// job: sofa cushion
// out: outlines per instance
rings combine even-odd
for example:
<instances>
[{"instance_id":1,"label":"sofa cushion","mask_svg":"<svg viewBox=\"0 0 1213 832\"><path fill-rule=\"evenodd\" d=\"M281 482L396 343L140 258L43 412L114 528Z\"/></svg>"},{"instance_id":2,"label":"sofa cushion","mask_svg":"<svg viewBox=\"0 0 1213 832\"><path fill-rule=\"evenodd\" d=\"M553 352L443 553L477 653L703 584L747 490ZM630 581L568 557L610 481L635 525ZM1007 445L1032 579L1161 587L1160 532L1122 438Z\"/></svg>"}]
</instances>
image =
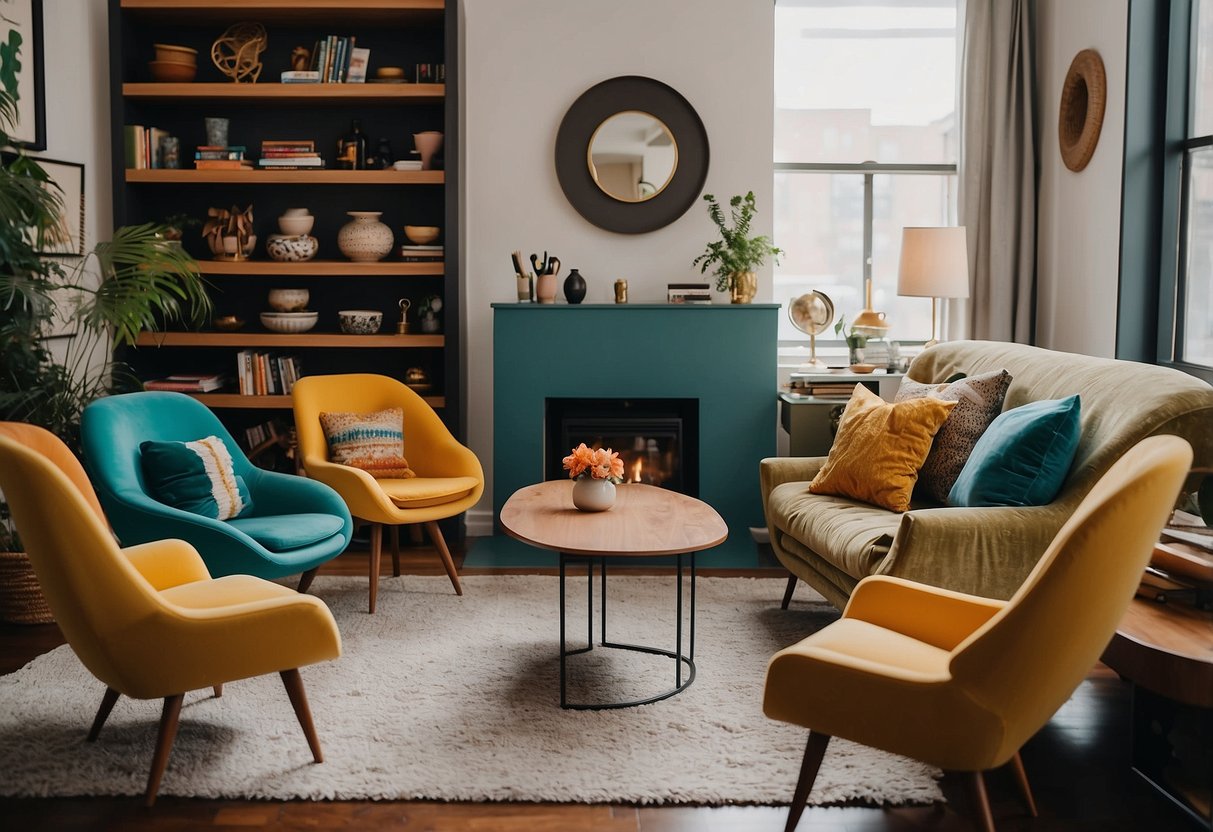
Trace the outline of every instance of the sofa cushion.
<instances>
[{"instance_id":1,"label":"sofa cushion","mask_svg":"<svg viewBox=\"0 0 1213 832\"><path fill-rule=\"evenodd\" d=\"M318 415L328 443L330 461L335 463L363 469L376 478L406 478L415 476L403 454L403 410L398 407L370 413L323 412Z\"/></svg>"},{"instance_id":2,"label":"sofa cushion","mask_svg":"<svg viewBox=\"0 0 1213 832\"><path fill-rule=\"evenodd\" d=\"M1049 504L1057 496L1068 474L1080 441L1080 399L1077 394L1063 399L1033 402L1005 412L996 419L977 443L948 497L949 506L1032 506Z\"/></svg>"},{"instance_id":3,"label":"sofa cushion","mask_svg":"<svg viewBox=\"0 0 1213 832\"><path fill-rule=\"evenodd\" d=\"M862 577L872 574L888 553L900 523L901 515L868 504L836 496L809 494L802 482L783 483L772 490L767 503L768 520L778 529L798 541L821 558L849 575Z\"/></svg>"},{"instance_id":4,"label":"sofa cushion","mask_svg":"<svg viewBox=\"0 0 1213 832\"><path fill-rule=\"evenodd\" d=\"M230 525L246 534L269 551L283 552L317 543L341 532L344 527L344 519L335 515L316 513L240 518L229 521Z\"/></svg>"},{"instance_id":5,"label":"sofa cushion","mask_svg":"<svg viewBox=\"0 0 1213 832\"><path fill-rule=\"evenodd\" d=\"M480 483L475 477L417 477L409 479L380 479L378 484L398 508L419 508L450 503L468 496Z\"/></svg>"},{"instance_id":6,"label":"sofa cushion","mask_svg":"<svg viewBox=\"0 0 1213 832\"><path fill-rule=\"evenodd\" d=\"M908 510L918 471L930 450L933 437L957 403L922 397L891 405L861 385L857 386L843 413L835 440L825 464L808 487L812 493L851 497L894 511L903 512Z\"/></svg>"},{"instance_id":7,"label":"sofa cushion","mask_svg":"<svg viewBox=\"0 0 1213 832\"><path fill-rule=\"evenodd\" d=\"M190 442L148 440L140 443L140 460L148 492L155 500L178 509L210 518L224 521L249 513L254 505L244 478L235 474L232 457L223 441L214 435Z\"/></svg>"},{"instance_id":8,"label":"sofa cushion","mask_svg":"<svg viewBox=\"0 0 1213 832\"><path fill-rule=\"evenodd\" d=\"M939 503L944 503L977 442L1001 411L1007 389L1012 380L1012 375L1004 369L957 380L942 385L917 382L905 376L895 397L896 402L929 396L958 403L936 434L927 458L919 472L917 491L924 497Z\"/></svg>"}]
</instances>

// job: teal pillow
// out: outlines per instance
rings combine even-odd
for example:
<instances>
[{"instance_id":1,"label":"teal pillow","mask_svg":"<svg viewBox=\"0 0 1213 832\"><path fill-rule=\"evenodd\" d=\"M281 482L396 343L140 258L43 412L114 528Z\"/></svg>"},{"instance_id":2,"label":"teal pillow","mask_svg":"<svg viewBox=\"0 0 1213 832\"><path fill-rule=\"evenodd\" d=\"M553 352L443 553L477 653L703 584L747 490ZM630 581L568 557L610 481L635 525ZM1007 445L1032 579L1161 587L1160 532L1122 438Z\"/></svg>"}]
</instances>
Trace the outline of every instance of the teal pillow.
<instances>
[{"instance_id":1,"label":"teal pillow","mask_svg":"<svg viewBox=\"0 0 1213 832\"><path fill-rule=\"evenodd\" d=\"M246 514L252 510L252 499L244 479L234 473L232 459L226 445L215 435L189 442L169 441L144 441L140 446L142 467L148 492L156 500L184 511L219 520L226 520Z\"/></svg>"},{"instance_id":2,"label":"teal pillow","mask_svg":"<svg viewBox=\"0 0 1213 832\"><path fill-rule=\"evenodd\" d=\"M1064 399L1033 402L1004 412L995 419L977 442L947 497L948 506L1032 506L1049 504L1061 489L1077 451L1080 437L1080 396L1074 395Z\"/></svg>"}]
</instances>

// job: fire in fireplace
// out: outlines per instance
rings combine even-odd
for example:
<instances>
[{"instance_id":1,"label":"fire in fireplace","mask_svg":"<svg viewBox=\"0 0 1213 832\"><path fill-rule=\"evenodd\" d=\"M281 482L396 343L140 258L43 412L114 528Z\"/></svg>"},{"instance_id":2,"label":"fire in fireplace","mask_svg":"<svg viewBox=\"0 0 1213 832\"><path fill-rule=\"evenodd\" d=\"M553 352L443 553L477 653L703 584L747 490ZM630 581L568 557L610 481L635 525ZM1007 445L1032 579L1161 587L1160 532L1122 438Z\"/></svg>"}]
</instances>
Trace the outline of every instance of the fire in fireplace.
<instances>
[{"instance_id":1,"label":"fire in fireplace","mask_svg":"<svg viewBox=\"0 0 1213 832\"><path fill-rule=\"evenodd\" d=\"M694 496L698 496L698 399L579 399L547 398L546 403L546 479L558 479L567 476L562 467L562 458L574 447L583 442L591 448L609 447L618 452L624 463L624 480L659 486Z\"/></svg>"}]
</instances>

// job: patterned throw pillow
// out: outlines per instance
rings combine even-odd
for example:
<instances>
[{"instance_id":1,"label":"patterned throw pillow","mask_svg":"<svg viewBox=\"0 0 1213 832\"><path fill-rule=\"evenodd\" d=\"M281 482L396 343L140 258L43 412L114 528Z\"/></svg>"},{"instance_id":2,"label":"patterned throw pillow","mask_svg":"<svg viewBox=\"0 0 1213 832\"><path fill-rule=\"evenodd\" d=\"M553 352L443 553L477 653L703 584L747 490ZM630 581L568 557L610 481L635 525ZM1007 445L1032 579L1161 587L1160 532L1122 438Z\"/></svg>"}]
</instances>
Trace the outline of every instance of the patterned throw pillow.
<instances>
[{"instance_id":1,"label":"patterned throw pillow","mask_svg":"<svg viewBox=\"0 0 1213 832\"><path fill-rule=\"evenodd\" d=\"M918 490L934 501L944 503L977 442L1002 410L1003 402L1012 377L1005 369L960 379L949 384L926 384L904 377L895 397L897 402L928 396L958 403L936 435L930 452L919 473Z\"/></svg>"},{"instance_id":2,"label":"patterned throw pillow","mask_svg":"<svg viewBox=\"0 0 1213 832\"><path fill-rule=\"evenodd\" d=\"M927 455L934 435L956 404L926 397L895 404L887 402L861 385L857 385L842 417L837 435L826 462L809 486L810 493L838 495L871 503L895 512L908 510L918 471Z\"/></svg>"},{"instance_id":3,"label":"patterned throw pillow","mask_svg":"<svg viewBox=\"0 0 1213 832\"><path fill-rule=\"evenodd\" d=\"M330 461L364 470L376 478L391 479L410 478L415 476L403 454L403 411L398 407L371 413L320 413L320 419L328 443Z\"/></svg>"},{"instance_id":4,"label":"patterned throw pillow","mask_svg":"<svg viewBox=\"0 0 1213 832\"><path fill-rule=\"evenodd\" d=\"M224 442L215 435L200 440L187 442L171 441L144 441L140 446L142 466L148 493L158 501L182 510L219 520L228 520L249 512L252 508L252 499L244 479L234 473L232 458Z\"/></svg>"}]
</instances>

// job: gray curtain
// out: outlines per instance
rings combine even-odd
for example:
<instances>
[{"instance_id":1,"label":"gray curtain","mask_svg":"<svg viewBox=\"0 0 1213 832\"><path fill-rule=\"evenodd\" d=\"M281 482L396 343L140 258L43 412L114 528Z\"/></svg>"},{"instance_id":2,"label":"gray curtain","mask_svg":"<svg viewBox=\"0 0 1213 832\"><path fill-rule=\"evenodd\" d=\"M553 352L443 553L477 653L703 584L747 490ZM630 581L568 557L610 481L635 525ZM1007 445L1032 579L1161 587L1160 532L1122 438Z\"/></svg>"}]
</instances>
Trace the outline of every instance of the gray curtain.
<instances>
[{"instance_id":1,"label":"gray curtain","mask_svg":"<svg viewBox=\"0 0 1213 832\"><path fill-rule=\"evenodd\" d=\"M959 166L958 224L966 226L969 252L970 299L949 302L948 336L1032 343L1034 338L1035 296L1036 156L1033 108L1034 41L1032 0L967 0L965 11L960 93L961 124Z\"/></svg>"}]
</instances>

